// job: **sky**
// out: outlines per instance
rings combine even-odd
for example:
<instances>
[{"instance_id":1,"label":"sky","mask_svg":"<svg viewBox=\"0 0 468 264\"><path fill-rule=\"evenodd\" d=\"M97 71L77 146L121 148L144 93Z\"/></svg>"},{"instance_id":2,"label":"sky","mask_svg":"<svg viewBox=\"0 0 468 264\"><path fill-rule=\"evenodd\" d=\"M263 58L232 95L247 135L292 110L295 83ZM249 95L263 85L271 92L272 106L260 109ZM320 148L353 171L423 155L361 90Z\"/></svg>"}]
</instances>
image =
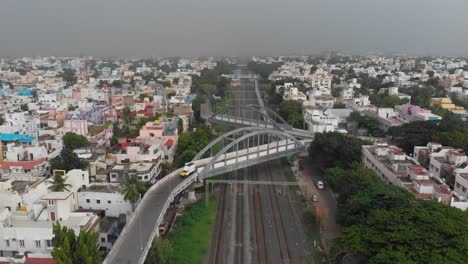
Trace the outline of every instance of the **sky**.
<instances>
[{"instance_id":1,"label":"sky","mask_svg":"<svg viewBox=\"0 0 468 264\"><path fill-rule=\"evenodd\" d=\"M82 55L104 57L115 56L126 57L177 56L240 56L305 55L334 50L355 54L367 54L371 52L400 53L415 55L444 55L451 56L468 55L468 0L0 0L0 57L27 56L77 56Z\"/></svg>"}]
</instances>

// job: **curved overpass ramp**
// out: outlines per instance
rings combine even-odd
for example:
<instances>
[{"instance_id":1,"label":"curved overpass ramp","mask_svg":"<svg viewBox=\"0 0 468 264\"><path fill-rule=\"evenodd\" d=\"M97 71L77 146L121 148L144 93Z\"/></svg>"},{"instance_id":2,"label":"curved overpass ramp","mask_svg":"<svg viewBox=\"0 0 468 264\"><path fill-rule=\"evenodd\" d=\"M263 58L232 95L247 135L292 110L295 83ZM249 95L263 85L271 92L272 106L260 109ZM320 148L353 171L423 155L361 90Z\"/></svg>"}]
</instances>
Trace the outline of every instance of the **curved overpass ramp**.
<instances>
[{"instance_id":1,"label":"curved overpass ramp","mask_svg":"<svg viewBox=\"0 0 468 264\"><path fill-rule=\"evenodd\" d=\"M103 263L114 264L125 264L144 263L147 254L152 244L153 239L159 235L158 228L168 207L175 197L200 177L205 178L235 170L288 155L297 153L306 150L302 142L287 140L276 141L271 143L226 153L219 153L213 157L193 161L197 166L198 172L193 174L186 178L182 178L178 175L183 169L179 169L171 173L153 185L147 192L126 225ZM252 135L257 136L258 132L252 132ZM204 170L207 165L208 169Z\"/></svg>"}]
</instances>

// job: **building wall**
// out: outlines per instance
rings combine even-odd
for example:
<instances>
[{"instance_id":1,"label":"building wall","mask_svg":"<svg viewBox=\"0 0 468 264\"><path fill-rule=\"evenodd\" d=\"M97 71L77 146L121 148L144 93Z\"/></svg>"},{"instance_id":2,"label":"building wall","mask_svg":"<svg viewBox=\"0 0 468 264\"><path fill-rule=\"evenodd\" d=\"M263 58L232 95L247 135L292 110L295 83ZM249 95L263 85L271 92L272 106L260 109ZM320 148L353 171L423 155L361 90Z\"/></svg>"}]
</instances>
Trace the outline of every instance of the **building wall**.
<instances>
[{"instance_id":1,"label":"building wall","mask_svg":"<svg viewBox=\"0 0 468 264\"><path fill-rule=\"evenodd\" d=\"M65 134L69 132L72 132L81 135L87 135L88 133L88 125L86 120L65 120L64 122L63 133Z\"/></svg>"},{"instance_id":2,"label":"building wall","mask_svg":"<svg viewBox=\"0 0 468 264\"><path fill-rule=\"evenodd\" d=\"M118 192L107 193L105 192L82 191L78 193L78 202L80 207L84 209L101 210L105 211L106 216L115 217L119 217L120 214L130 215L132 211L132 206L130 202L124 200L123 195Z\"/></svg>"},{"instance_id":3,"label":"building wall","mask_svg":"<svg viewBox=\"0 0 468 264\"><path fill-rule=\"evenodd\" d=\"M456 175L455 179L454 190L455 192L466 199L468 199L468 180L459 175Z\"/></svg>"},{"instance_id":4,"label":"building wall","mask_svg":"<svg viewBox=\"0 0 468 264\"><path fill-rule=\"evenodd\" d=\"M406 189L406 188L398 179L396 175L395 175L374 156L364 145L363 147L363 154L362 161L366 168L368 168L374 170L378 176L382 178L384 180L394 185L399 186Z\"/></svg>"},{"instance_id":5,"label":"building wall","mask_svg":"<svg viewBox=\"0 0 468 264\"><path fill-rule=\"evenodd\" d=\"M13 251L23 252L27 251L37 253L50 254L53 248L51 247L47 247L47 241L51 241L53 237L52 227L37 228L39 227L29 227L31 228L23 227L19 228L15 227L5 227L0 229L0 250L4 252L4 256L8 255L13 257ZM36 241L40 241L40 245L39 248L36 244ZM20 245L22 240L24 242L24 246ZM9 242L9 247L7 244L7 239Z\"/></svg>"}]
</instances>

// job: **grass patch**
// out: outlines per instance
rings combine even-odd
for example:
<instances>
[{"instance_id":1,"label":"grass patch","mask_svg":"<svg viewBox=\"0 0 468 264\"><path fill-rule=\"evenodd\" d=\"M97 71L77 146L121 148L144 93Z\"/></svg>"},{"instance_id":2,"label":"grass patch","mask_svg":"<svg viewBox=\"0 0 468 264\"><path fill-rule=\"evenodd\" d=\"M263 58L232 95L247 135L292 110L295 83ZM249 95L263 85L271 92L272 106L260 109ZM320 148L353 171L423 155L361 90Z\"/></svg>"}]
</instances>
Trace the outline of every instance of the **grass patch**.
<instances>
[{"instance_id":1,"label":"grass patch","mask_svg":"<svg viewBox=\"0 0 468 264\"><path fill-rule=\"evenodd\" d=\"M225 132L227 128L227 125L225 124L216 124L214 127L214 128L217 133L221 133L221 134Z\"/></svg>"},{"instance_id":2,"label":"grass patch","mask_svg":"<svg viewBox=\"0 0 468 264\"><path fill-rule=\"evenodd\" d=\"M100 133L109 127L112 123L111 121L106 121L104 124L100 125L93 125L89 127L89 132L91 135L92 136L96 135Z\"/></svg>"},{"instance_id":3,"label":"grass patch","mask_svg":"<svg viewBox=\"0 0 468 264\"><path fill-rule=\"evenodd\" d=\"M211 226L215 222L216 204L216 200L212 197L209 201L208 207L205 207L205 201L201 200L187 207L184 213L177 221L173 232L169 234L168 238L174 249L170 263L204 263L204 259L209 245Z\"/></svg>"}]
</instances>

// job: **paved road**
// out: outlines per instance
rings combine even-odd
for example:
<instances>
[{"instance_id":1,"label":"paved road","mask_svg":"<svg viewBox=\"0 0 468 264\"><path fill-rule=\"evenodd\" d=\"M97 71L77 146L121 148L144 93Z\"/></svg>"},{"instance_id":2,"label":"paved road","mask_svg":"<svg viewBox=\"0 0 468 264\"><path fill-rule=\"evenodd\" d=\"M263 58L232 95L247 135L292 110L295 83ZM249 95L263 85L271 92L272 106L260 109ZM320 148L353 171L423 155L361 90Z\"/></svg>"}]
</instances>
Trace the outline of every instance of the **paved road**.
<instances>
[{"instance_id":1,"label":"paved road","mask_svg":"<svg viewBox=\"0 0 468 264\"><path fill-rule=\"evenodd\" d=\"M156 220L164 205L163 201L167 200L173 187L180 183L183 179L179 177L174 177L161 185L158 189L159 191L148 193L148 202L142 204L141 215L135 218L135 221L127 226L128 232L125 239L116 244L112 250L116 252L111 258L106 259L107 263L112 264L132 264L137 263L143 252L142 248L146 247L146 242L153 239L149 237L155 228L159 228L156 226Z\"/></svg>"},{"instance_id":2,"label":"paved road","mask_svg":"<svg viewBox=\"0 0 468 264\"><path fill-rule=\"evenodd\" d=\"M320 232L321 239L326 251L329 252L333 239L337 237L341 232L341 227L336 223L337 209L337 202L334 194L329 185L328 187L323 178L323 174L313 163L306 159L302 161L303 169L300 174L301 179L307 186L309 193L318 195L319 202L312 202L318 216L321 219ZM317 189L315 182L319 180L323 181L325 184L325 188L321 190Z\"/></svg>"}]
</instances>

